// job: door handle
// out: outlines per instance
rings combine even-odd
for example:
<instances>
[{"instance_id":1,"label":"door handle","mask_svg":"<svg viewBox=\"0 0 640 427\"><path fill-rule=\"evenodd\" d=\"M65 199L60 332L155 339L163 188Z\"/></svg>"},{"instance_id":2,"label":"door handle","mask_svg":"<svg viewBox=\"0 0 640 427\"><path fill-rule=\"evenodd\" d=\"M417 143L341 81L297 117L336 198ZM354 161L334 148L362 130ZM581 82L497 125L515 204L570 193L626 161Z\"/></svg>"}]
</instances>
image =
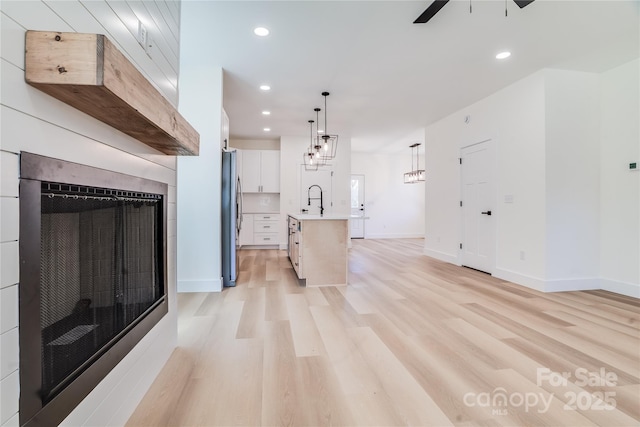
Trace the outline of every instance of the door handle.
<instances>
[{"instance_id":1,"label":"door handle","mask_svg":"<svg viewBox=\"0 0 640 427\"><path fill-rule=\"evenodd\" d=\"M491 216L492 214L491 210L487 211L481 212L481 214Z\"/></svg>"}]
</instances>

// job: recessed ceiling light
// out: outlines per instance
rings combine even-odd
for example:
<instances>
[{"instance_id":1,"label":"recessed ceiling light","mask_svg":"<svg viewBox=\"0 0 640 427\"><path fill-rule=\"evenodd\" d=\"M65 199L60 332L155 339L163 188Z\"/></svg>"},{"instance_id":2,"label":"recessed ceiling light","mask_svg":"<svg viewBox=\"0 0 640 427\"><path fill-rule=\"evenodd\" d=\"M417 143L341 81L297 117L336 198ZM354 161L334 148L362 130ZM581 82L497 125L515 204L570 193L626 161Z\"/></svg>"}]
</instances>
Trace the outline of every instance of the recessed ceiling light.
<instances>
[{"instance_id":1,"label":"recessed ceiling light","mask_svg":"<svg viewBox=\"0 0 640 427\"><path fill-rule=\"evenodd\" d=\"M268 91L272 88L268 85L262 85L261 84L260 89L264 91Z\"/></svg>"},{"instance_id":2,"label":"recessed ceiling light","mask_svg":"<svg viewBox=\"0 0 640 427\"><path fill-rule=\"evenodd\" d=\"M320 129L319 130L318 128L317 133L320 134L324 133L324 130Z\"/></svg>"},{"instance_id":3,"label":"recessed ceiling light","mask_svg":"<svg viewBox=\"0 0 640 427\"><path fill-rule=\"evenodd\" d=\"M509 51L503 51L505 52L501 52L496 55L496 59L505 59L512 55L511 54Z\"/></svg>"},{"instance_id":4,"label":"recessed ceiling light","mask_svg":"<svg viewBox=\"0 0 640 427\"><path fill-rule=\"evenodd\" d=\"M254 34L261 37L267 36L269 34L269 30L266 28L262 27L258 27L254 29Z\"/></svg>"},{"instance_id":5,"label":"recessed ceiling light","mask_svg":"<svg viewBox=\"0 0 640 427\"><path fill-rule=\"evenodd\" d=\"M262 129L266 132L268 132L272 130L269 128L266 128Z\"/></svg>"},{"instance_id":6,"label":"recessed ceiling light","mask_svg":"<svg viewBox=\"0 0 640 427\"><path fill-rule=\"evenodd\" d=\"M264 110L266 111L262 111L262 115L269 115L272 113L269 111Z\"/></svg>"}]
</instances>

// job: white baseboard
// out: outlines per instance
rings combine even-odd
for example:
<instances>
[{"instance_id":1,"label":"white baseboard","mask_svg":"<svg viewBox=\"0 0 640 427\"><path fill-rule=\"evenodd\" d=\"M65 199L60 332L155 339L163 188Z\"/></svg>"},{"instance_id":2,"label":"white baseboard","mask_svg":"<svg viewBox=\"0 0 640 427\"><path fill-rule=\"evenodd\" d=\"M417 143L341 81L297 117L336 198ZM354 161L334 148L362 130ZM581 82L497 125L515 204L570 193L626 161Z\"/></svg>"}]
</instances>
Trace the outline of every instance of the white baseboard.
<instances>
[{"instance_id":1,"label":"white baseboard","mask_svg":"<svg viewBox=\"0 0 640 427\"><path fill-rule=\"evenodd\" d=\"M509 270L506 269L496 268L493 274L494 277L511 282L536 290L543 292L545 292L545 280L531 276L526 275Z\"/></svg>"},{"instance_id":2,"label":"white baseboard","mask_svg":"<svg viewBox=\"0 0 640 427\"><path fill-rule=\"evenodd\" d=\"M197 280L191 281L187 280L179 281L177 283L177 293L204 292L222 292L222 278L215 280Z\"/></svg>"},{"instance_id":3,"label":"white baseboard","mask_svg":"<svg viewBox=\"0 0 640 427\"><path fill-rule=\"evenodd\" d=\"M604 290L636 298L640 298L640 284L637 284L612 280L610 279L602 278L600 280L601 284L600 288Z\"/></svg>"},{"instance_id":4,"label":"white baseboard","mask_svg":"<svg viewBox=\"0 0 640 427\"><path fill-rule=\"evenodd\" d=\"M375 234L365 233L365 239L388 239L411 238L424 238L424 234L416 234L412 233L402 234Z\"/></svg>"},{"instance_id":5,"label":"white baseboard","mask_svg":"<svg viewBox=\"0 0 640 427\"><path fill-rule=\"evenodd\" d=\"M493 276L505 280L543 292L560 292L573 291L596 290L600 289L631 297L640 298L640 284L627 283L603 278L589 278L567 279L546 280L525 275L508 270L497 268Z\"/></svg>"},{"instance_id":6,"label":"white baseboard","mask_svg":"<svg viewBox=\"0 0 640 427\"><path fill-rule=\"evenodd\" d=\"M576 279L566 279L546 280L544 291L547 292L578 291L589 290L596 290L601 288L601 280L598 278L578 278Z\"/></svg>"},{"instance_id":7,"label":"white baseboard","mask_svg":"<svg viewBox=\"0 0 640 427\"><path fill-rule=\"evenodd\" d=\"M446 262L457 265L460 265L458 261L457 255L447 254L449 253L442 252L427 248L424 248L423 253L424 255Z\"/></svg>"}]
</instances>

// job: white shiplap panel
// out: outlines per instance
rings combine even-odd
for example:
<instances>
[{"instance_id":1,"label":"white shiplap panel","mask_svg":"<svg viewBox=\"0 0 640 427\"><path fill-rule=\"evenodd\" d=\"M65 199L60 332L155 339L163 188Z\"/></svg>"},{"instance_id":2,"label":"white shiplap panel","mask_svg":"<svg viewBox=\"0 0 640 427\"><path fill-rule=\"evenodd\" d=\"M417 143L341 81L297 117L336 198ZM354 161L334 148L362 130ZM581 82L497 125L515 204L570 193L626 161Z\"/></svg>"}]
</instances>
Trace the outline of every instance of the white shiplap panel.
<instances>
[{"instance_id":1,"label":"white shiplap panel","mask_svg":"<svg viewBox=\"0 0 640 427\"><path fill-rule=\"evenodd\" d=\"M0 379L4 379L10 374L18 370L19 362L19 337L18 328L14 328L0 335Z\"/></svg>"},{"instance_id":2,"label":"white shiplap panel","mask_svg":"<svg viewBox=\"0 0 640 427\"><path fill-rule=\"evenodd\" d=\"M21 150L29 151L17 140L23 140L23 133L29 130L16 130L11 123L11 118L16 117L16 110L69 130L76 134L74 138L82 135L93 140L112 146L120 150L126 151L175 171L175 157L165 155L108 125L97 120L25 83L23 71L6 62L1 62L3 83L2 104L12 109L4 108L0 110L3 124L0 137L3 150L17 152ZM39 145L52 146L47 142L53 140L42 133L40 140L30 141L27 145L32 150L38 150ZM30 123L24 117L19 119L21 123ZM63 145L67 145L64 137L59 143ZM14 195L1 193L4 197Z\"/></svg>"},{"instance_id":3,"label":"white shiplap panel","mask_svg":"<svg viewBox=\"0 0 640 427\"><path fill-rule=\"evenodd\" d=\"M16 371L0 381L0 424L4 424L18 412L19 406L19 376L18 371Z\"/></svg>"},{"instance_id":4,"label":"white shiplap panel","mask_svg":"<svg viewBox=\"0 0 640 427\"><path fill-rule=\"evenodd\" d=\"M180 22L180 9L181 5L180 0L177 1L173 0L156 0L159 1L164 1L165 4L175 22Z\"/></svg>"},{"instance_id":5,"label":"white shiplap panel","mask_svg":"<svg viewBox=\"0 0 640 427\"><path fill-rule=\"evenodd\" d=\"M128 1L128 3L133 10L137 13L143 13L152 19L157 32L161 34L165 44L171 51L171 52L178 66L179 40L179 32L176 34L176 28L170 26L158 8L157 2ZM178 69L177 65L175 68Z\"/></svg>"},{"instance_id":6,"label":"white shiplap panel","mask_svg":"<svg viewBox=\"0 0 640 427\"><path fill-rule=\"evenodd\" d=\"M25 29L17 23L2 13L0 16L0 51L2 58L19 68L24 70L24 58L25 54L24 49L24 42L18 42L19 40L24 39Z\"/></svg>"},{"instance_id":7,"label":"white shiplap panel","mask_svg":"<svg viewBox=\"0 0 640 427\"><path fill-rule=\"evenodd\" d=\"M0 288L5 288L17 284L19 280L19 246L17 241L13 242L8 242L0 243Z\"/></svg>"},{"instance_id":8,"label":"white shiplap panel","mask_svg":"<svg viewBox=\"0 0 640 427\"><path fill-rule=\"evenodd\" d=\"M120 18L134 35L137 33L138 19L144 24L153 42L153 53L162 55L171 67L172 75L167 77L173 78L177 78L177 71L179 67L178 55L169 44L166 39L167 33L169 32L168 28L164 29L156 21L143 4L135 2L125 2L118 0L108 0L109 5L117 13ZM153 2L146 2L145 4L153 5ZM171 33L167 35L172 39Z\"/></svg>"},{"instance_id":9,"label":"white shiplap panel","mask_svg":"<svg viewBox=\"0 0 640 427\"><path fill-rule=\"evenodd\" d=\"M15 154L4 151L0 151L0 158L1 166L0 170L1 174L0 189L0 196L7 197L17 197L18 195L19 157ZM3 116L2 121L2 131L8 125Z\"/></svg>"},{"instance_id":10,"label":"white shiplap panel","mask_svg":"<svg viewBox=\"0 0 640 427\"><path fill-rule=\"evenodd\" d=\"M166 3L162 1L153 3L158 7L160 12L169 26L176 39L179 40L180 34L180 20L175 17L171 12L168 7Z\"/></svg>"},{"instance_id":11,"label":"white shiplap panel","mask_svg":"<svg viewBox=\"0 0 640 427\"><path fill-rule=\"evenodd\" d=\"M19 299L18 285L0 289L0 333L5 333L10 330L18 327Z\"/></svg>"},{"instance_id":12,"label":"white shiplap panel","mask_svg":"<svg viewBox=\"0 0 640 427\"><path fill-rule=\"evenodd\" d=\"M177 79L177 56L171 51L162 34L161 34L152 18L144 8L139 11L132 9L127 3L120 0L107 0L108 5L112 9L135 38L138 30L138 20L142 21L146 28L153 45L152 52L152 58L161 68L167 79Z\"/></svg>"},{"instance_id":13,"label":"white shiplap panel","mask_svg":"<svg viewBox=\"0 0 640 427\"><path fill-rule=\"evenodd\" d=\"M19 234L17 225L19 220L19 202L18 198L12 197L0 197L0 242L14 241L18 240Z\"/></svg>"},{"instance_id":14,"label":"white shiplap panel","mask_svg":"<svg viewBox=\"0 0 640 427\"><path fill-rule=\"evenodd\" d=\"M9 1L3 0L1 3L2 12L19 24L28 30L53 31L67 32L72 30L70 26L43 3L39 1Z\"/></svg>"},{"instance_id":15,"label":"white shiplap panel","mask_svg":"<svg viewBox=\"0 0 640 427\"><path fill-rule=\"evenodd\" d=\"M7 121L3 120L2 133L14 134L13 141L22 150L29 152L109 170L175 185L175 171L151 162L113 147L99 143L54 125L11 110L3 108L2 114L9 118ZM49 140L56 141L56 144L45 144ZM19 131L20 135L14 135Z\"/></svg>"},{"instance_id":16,"label":"white shiplap panel","mask_svg":"<svg viewBox=\"0 0 640 427\"><path fill-rule=\"evenodd\" d=\"M15 414L12 418L9 419L6 423L2 424L2 427L20 427L19 420L19 414Z\"/></svg>"},{"instance_id":17,"label":"white shiplap panel","mask_svg":"<svg viewBox=\"0 0 640 427\"><path fill-rule=\"evenodd\" d=\"M59 16L64 18L71 28L72 32L104 34L104 28L93 15L90 14L84 6L77 1L43 0L44 3L55 13Z\"/></svg>"},{"instance_id":18,"label":"white shiplap panel","mask_svg":"<svg viewBox=\"0 0 640 427\"><path fill-rule=\"evenodd\" d=\"M103 1L85 1L81 2L93 16L100 17L105 33L110 40L115 43L122 52L150 81L175 107L177 104L177 88L174 82L170 80L171 74L171 68L166 60L162 55L156 55L155 62L144 52L144 50L137 41L136 37L132 34L107 3Z\"/></svg>"},{"instance_id":19,"label":"white shiplap panel","mask_svg":"<svg viewBox=\"0 0 640 427\"><path fill-rule=\"evenodd\" d=\"M169 186L168 191L168 202L171 203L176 203L176 187L174 186Z\"/></svg>"}]
</instances>

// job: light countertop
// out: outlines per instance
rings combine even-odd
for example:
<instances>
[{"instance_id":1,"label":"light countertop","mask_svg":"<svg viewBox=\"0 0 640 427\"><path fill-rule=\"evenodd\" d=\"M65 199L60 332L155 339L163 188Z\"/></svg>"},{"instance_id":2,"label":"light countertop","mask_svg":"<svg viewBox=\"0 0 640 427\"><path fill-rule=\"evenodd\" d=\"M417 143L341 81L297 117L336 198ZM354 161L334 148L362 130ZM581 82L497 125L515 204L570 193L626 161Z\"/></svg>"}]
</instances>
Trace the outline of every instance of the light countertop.
<instances>
[{"instance_id":1,"label":"light countertop","mask_svg":"<svg viewBox=\"0 0 640 427\"><path fill-rule=\"evenodd\" d=\"M350 215L342 215L326 214L322 216L318 214L309 214L291 213L287 215L300 221L311 220L346 220L350 219Z\"/></svg>"}]
</instances>

